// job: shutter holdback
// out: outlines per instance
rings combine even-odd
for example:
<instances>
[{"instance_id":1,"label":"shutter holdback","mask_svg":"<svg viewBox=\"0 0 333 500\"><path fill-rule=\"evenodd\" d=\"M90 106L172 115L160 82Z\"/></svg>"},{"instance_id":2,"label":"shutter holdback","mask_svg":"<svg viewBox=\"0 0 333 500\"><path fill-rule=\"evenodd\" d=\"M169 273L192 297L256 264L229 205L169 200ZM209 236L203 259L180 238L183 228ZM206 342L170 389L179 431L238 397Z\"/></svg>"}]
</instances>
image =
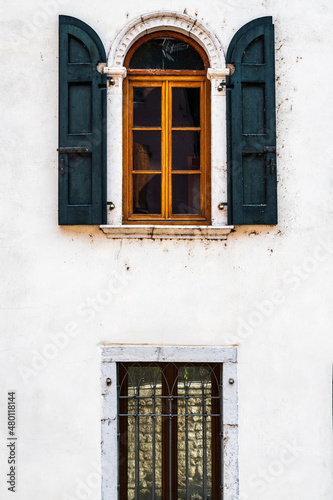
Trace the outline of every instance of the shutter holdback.
<instances>
[{"instance_id":1,"label":"shutter holdback","mask_svg":"<svg viewBox=\"0 0 333 500\"><path fill-rule=\"evenodd\" d=\"M233 89L234 88L234 84L228 84L224 81L220 81L222 82L218 85L217 90L220 92L224 90L224 88L227 90Z\"/></svg>"}]
</instances>

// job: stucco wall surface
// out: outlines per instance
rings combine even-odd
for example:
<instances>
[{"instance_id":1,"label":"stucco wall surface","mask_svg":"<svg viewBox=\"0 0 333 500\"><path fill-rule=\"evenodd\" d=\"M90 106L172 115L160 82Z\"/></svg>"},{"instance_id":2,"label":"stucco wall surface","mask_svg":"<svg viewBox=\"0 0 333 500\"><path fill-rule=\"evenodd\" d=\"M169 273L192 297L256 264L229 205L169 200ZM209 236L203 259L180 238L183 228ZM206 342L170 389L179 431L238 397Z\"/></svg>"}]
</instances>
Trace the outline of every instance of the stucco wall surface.
<instances>
[{"instance_id":1,"label":"stucco wall surface","mask_svg":"<svg viewBox=\"0 0 333 500\"><path fill-rule=\"evenodd\" d=\"M100 346L111 343L180 345L239 345L239 455L241 500L331 500L333 495L332 388L333 337L332 332L332 266L333 260L331 90L333 71L330 63L333 4L327 0L202 1L147 0L143 3L126 0L116 2L77 0L20 1L0 2L1 116L0 133L1 162L0 295L0 500L47 500L100 499L100 421L101 417ZM259 16L273 15L276 35L276 65L279 225L274 227L239 227L224 241L192 241L108 240L98 227L58 227L57 222L57 182L58 14L68 14L83 20L97 31L108 52L117 33L136 16L161 9L185 12L206 24L218 37L225 53L233 34L247 22ZM7 393L10 389L17 391L17 493L7 491Z\"/></svg>"}]
</instances>

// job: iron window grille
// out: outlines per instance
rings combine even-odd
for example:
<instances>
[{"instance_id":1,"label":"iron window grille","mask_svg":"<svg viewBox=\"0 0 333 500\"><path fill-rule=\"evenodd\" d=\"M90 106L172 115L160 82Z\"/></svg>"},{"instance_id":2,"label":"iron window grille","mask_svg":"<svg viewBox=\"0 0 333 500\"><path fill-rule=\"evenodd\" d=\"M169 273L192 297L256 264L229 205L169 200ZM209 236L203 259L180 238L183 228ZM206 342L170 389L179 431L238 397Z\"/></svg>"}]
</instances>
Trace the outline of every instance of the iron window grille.
<instances>
[{"instance_id":1,"label":"iron window grille","mask_svg":"<svg viewBox=\"0 0 333 500\"><path fill-rule=\"evenodd\" d=\"M120 500L173 500L177 499L205 500L220 499L222 494L223 461L222 454L222 363L117 363L118 433L118 488Z\"/></svg>"}]
</instances>

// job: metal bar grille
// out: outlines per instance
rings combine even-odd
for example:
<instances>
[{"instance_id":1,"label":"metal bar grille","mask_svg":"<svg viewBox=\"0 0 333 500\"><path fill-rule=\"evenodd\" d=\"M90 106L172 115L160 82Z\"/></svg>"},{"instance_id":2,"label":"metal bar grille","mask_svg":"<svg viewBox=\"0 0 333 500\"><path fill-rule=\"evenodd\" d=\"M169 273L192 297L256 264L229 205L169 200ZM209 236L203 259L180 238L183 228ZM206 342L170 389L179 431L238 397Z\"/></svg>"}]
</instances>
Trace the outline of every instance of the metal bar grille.
<instances>
[{"instance_id":1,"label":"metal bar grille","mask_svg":"<svg viewBox=\"0 0 333 500\"><path fill-rule=\"evenodd\" d=\"M135 422L135 500L139 500L139 440L138 442L139 436L139 428L138 403L138 399L136 395L134 395L135 409L135 416L134 414Z\"/></svg>"},{"instance_id":2,"label":"metal bar grille","mask_svg":"<svg viewBox=\"0 0 333 500\"><path fill-rule=\"evenodd\" d=\"M219 383L220 401L220 412L221 416L220 421L220 460L221 464L220 479L220 496L221 500L225 499L224 498L224 491L222 479L224 476L224 466L223 445L223 407L222 403L223 399L223 386L222 382L223 378L223 365L221 365L220 368L220 379Z\"/></svg>"},{"instance_id":3,"label":"metal bar grille","mask_svg":"<svg viewBox=\"0 0 333 500\"><path fill-rule=\"evenodd\" d=\"M203 392L203 417L202 415L203 421L203 500L207 500L207 428L206 397L204 391Z\"/></svg>"},{"instance_id":4,"label":"metal bar grille","mask_svg":"<svg viewBox=\"0 0 333 500\"><path fill-rule=\"evenodd\" d=\"M169 500L172 500L172 398L170 394L169 399Z\"/></svg>"},{"instance_id":5,"label":"metal bar grille","mask_svg":"<svg viewBox=\"0 0 333 500\"><path fill-rule=\"evenodd\" d=\"M119 459L118 461L117 478L117 485L118 497L119 495L120 485L121 481L120 476L120 470L119 463L121 460L122 456L120 442L120 438L121 434L120 429L120 418L117 418L117 443L118 455ZM117 384L118 412L118 417L120 413L119 408L121 403L120 402L120 381L119 364L117 367Z\"/></svg>"},{"instance_id":6,"label":"metal bar grille","mask_svg":"<svg viewBox=\"0 0 333 500\"><path fill-rule=\"evenodd\" d=\"M185 452L186 474L186 500L189 500L189 465L188 460L189 462L189 453L188 432L188 399L189 401L188 387L189 386L185 385Z\"/></svg>"},{"instance_id":7,"label":"metal bar grille","mask_svg":"<svg viewBox=\"0 0 333 500\"><path fill-rule=\"evenodd\" d=\"M122 449L123 459L119 466L119 500L139 500L144 497L154 500L174 500L198 498L205 500L221 500L222 487L216 496L216 486L221 484L222 470L221 450L222 426L221 365L178 363L125 363L118 371L119 403L118 407L119 435L120 442L125 444Z\"/></svg>"},{"instance_id":8,"label":"metal bar grille","mask_svg":"<svg viewBox=\"0 0 333 500\"><path fill-rule=\"evenodd\" d=\"M154 500L155 496L155 486L156 480L155 482L156 465L155 460L156 462L156 455L155 457L156 452L155 443L155 428L156 416L155 411L156 401L155 397L156 387L153 388L152 403L152 407L153 413L151 417L152 417L152 455L153 459L152 474L152 497Z\"/></svg>"}]
</instances>

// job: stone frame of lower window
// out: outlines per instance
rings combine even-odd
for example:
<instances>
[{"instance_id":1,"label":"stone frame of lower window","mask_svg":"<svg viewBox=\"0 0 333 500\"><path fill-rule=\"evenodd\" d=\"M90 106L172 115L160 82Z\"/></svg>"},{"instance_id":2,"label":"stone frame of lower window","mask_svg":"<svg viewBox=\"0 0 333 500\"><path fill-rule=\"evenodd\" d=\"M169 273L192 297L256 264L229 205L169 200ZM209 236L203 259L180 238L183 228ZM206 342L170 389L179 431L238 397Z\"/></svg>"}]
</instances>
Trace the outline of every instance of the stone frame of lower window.
<instances>
[{"instance_id":1,"label":"stone frame of lower window","mask_svg":"<svg viewBox=\"0 0 333 500\"><path fill-rule=\"evenodd\" d=\"M237 364L237 347L203 346L148 346L110 345L102 347L102 369L101 378L102 400L101 438L102 458L102 500L118 500L118 473L117 416L117 376L116 363L123 362L196 362L223 363L223 400L222 404L223 412L223 500L239 500L238 438L238 387Z\"/></svg>"}]
</instances>

